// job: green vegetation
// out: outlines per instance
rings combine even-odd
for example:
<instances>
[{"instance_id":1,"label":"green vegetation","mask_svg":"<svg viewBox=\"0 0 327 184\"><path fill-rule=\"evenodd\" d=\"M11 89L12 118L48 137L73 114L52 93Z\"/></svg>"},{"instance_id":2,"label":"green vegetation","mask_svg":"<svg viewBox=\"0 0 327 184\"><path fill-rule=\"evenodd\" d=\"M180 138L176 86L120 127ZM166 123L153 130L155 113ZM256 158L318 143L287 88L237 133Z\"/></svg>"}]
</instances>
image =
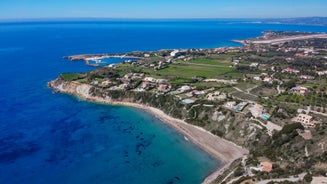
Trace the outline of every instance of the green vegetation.
<instances>
[{"instance_id":1,"label":"green vegetation","mask_svg":"<svg viewBox=\"0 0 327 184\"><path fill-rule=\"evenodd\" d=\"M170 79L179 78L192 78L196 77L211 78L218 78L219 75L234 71L235 69L228 66L217 66L201 65L197 65L190 63L182 63L178 64L172 64L168 67L164 69L155 72L154 74Z\"/></svg>"},{"instance_id":2,"label":"green vegetation","mask_svg":"<svg viewBox=\"0 0 327 184\"><path fill-rule=\"evenodd\" d=\"M75 73L64 73L59 76L65 80L70 81L79 80L77 79L81 79L85 76L83 74Z\"/></svg>"}]
</instances>

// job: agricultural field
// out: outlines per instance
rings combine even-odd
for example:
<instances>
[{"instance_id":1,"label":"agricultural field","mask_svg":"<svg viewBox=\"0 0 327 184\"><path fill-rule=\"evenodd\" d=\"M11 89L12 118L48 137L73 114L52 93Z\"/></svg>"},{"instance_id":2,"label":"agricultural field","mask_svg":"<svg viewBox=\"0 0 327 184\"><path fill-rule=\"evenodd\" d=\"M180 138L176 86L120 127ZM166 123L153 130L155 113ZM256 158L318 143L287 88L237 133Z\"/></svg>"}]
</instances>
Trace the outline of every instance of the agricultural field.
<instances>
[{"instance_id":1,"label":"agricultural field","mask_svg":"<svg viewBox=\"0 0 327 184\"><path fill-rule=\"evenodd\" d=\"M159 76L163 78L171 79L182 78L189 78L187 79L200 77L203 78L218 78L219 75L230 73L236 70L236 69L225 64L221 65L209 65L205 64L187 63L174 63L176 64L171 64L166 68L156 71L149 71L151 76Z\"/></svg>"}]
</instances>

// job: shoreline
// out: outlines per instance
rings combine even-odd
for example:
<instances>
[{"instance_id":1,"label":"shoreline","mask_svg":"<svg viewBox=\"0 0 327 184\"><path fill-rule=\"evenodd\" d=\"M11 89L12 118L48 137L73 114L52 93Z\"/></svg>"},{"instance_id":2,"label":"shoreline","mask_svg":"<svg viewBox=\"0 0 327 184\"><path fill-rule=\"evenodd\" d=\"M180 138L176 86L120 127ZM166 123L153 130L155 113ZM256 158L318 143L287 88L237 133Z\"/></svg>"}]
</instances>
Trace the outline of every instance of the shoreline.
<instances>
[{"instance_id":1,"label":"shoreline","mask_svg":"<svg viewBox=\"0 0 327 184\"><path fill-rule=\"evenodd\" d=\"M90 87L87 85L74 82L70 82L68 89L64 89L63 85L58 86L54 85L50 82L48 86L58 92L67 93L76 96L83 100L104 104L112 105L125 106L136 108L143 110L153 115L169 126L188 138L191 142L210 155L222 163L220 167L211 173L204 179L202 183L208 184L215 180L224 170L228 168L231 163L235 160L242 157L247 154L248 154L248 150L241 147L232 142L217 136L206 130L200 127L187 123L184 121L170 116L165 113L161 110L153 107L141 104L124 101L114 101L110 99L105 99L101 97L96 97L88 95L88 90L84 90ZM83 90L77 89L79 87L85 89Z\"/></svg>"},{"instance_id":2,"label":"shoreline","mask_svg":"<svg viewBox=\"0 0 327 184\"><path fill-rule=\"evenodd\" d=\"M197 146L202 150L217 160L221 163L220 167L215 170L205 177L202 184L210 184L229 167L232 162L246 154L248 154L246 150L239 146L235 144L217 136L206 130L200 127L193 125L187 123L182 120L174 118L166 114L159 109L152 107L140 104L127 102L122 102L114 101L116 102L107 103L95 101L95 102L105 104L116 106L124 106L131 107L143 110L149 113L157 118L167 125L188 138L191 142ZM216 140L216 143L221 144L221 148L217 150L213 147L212 147L204 141L198 140L198 135L194 135L195 131L199 131L200 135L206 136L202 134L206 134L213 138L209 142ZM240 151L240 155L238 156L230 154L231 155L219 153L223 150L229 152L234 152L233 145Z\"/></svg>"}]
</instances>

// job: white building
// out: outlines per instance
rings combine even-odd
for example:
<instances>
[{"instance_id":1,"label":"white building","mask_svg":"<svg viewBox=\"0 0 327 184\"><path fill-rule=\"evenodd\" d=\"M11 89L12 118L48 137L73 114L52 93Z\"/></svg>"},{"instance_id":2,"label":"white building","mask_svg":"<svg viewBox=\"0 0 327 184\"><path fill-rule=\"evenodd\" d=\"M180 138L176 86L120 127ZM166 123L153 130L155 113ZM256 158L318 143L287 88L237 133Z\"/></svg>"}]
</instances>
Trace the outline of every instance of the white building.
<instances>
[{"instance_id":1,"label":"white building","mask_svg":"<svg viewBox=\"0 0 327 184\"><path fill-rule=\"evenodd\" d=\"M238 104L234 101L229 101L231 102L228 102L224 105L227 107L232 109Z\"/></svg>"},{"instance_id":2,"label":"white building","mask_svg":"<svg viewBox=\"0 0 327 184\"><path fill-rule=\"evenodd\" d=\"M146 77L145 76L144 81L149 82L155 83L157 80L157 79L150 77Z\"/></svg>"},{"instance_id":3,"label":"white building","mask_svg":"<svg viewBox=\"0 0 327 184\"><path fill-rule=\"evenodd\" d=\"M178 55L179 51L180 50L175 49L177 50L172 51L170 54L171 57L175 57L177 53Z\"/></svg>"},{"instance_id":4,"label":"white building","mask_svg":"<svg viewBox=\"0 0 327 184\"><path fill-rule=\"evenodd\" d=\"M259 63L252 63L251 62L250 67L258 67L259 65Z\"/></svg>"},{"instance_id":5,"label":"white building","mask_svg":"<svg viewBox=\"0 0 327 184\"><path fill-rule=\"evenodd\" d=\"M186 86L181 86L183 87L179 88L179 91L183 92L190 91L192 88L190 86L184 85Z\"/></svg>"}]
</instances>

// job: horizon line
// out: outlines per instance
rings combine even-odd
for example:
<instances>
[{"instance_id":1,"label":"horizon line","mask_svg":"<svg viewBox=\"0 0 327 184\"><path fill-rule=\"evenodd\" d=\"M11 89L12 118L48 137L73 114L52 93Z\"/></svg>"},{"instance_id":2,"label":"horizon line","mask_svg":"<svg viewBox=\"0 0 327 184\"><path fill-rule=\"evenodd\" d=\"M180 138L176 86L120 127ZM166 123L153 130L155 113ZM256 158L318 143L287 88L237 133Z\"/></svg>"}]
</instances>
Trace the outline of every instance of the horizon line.
<instances>
[{"instance_id":1,"label":"horizon line","mask_svg":"<svg viewBox=\"0 0 327 184\"><path fill-rule=\"evenodd\" d=\"M81 20L131 20L251 20L249 19L257 20L278 19L291 19L312 18L327 18L327 16L305 16L303 17L253 17L241 17L243 18L235 17L231 17L225 18L221 17L221 18L217 17L217 18L212 17L208 18L204 18L200 17L201 18L193 17L195 18L190 17L186 18L170 18L172 17L164 18L135 18L121 17L123 18L115 17L51 17L31 18L0 18L0 22L17 22L22 21L20 22L40 21L56 21L60 20L60 21Z\"/></svg>"}]
</instances>

